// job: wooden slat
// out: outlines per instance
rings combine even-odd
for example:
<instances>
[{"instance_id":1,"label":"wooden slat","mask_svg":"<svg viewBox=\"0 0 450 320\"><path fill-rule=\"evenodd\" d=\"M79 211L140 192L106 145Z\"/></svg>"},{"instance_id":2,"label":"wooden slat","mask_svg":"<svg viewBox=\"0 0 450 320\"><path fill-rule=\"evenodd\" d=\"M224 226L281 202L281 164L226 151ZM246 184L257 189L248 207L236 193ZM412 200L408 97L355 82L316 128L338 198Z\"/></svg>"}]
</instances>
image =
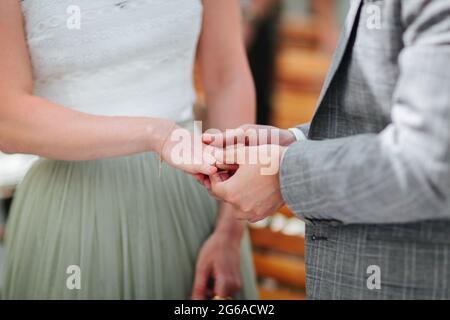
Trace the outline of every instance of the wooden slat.
<instances>
[{"instance_id":1,"label":"wooden slat","mask_svg":"<svg viewBox=\"0 0 450 320\"><path fill-rule=\"evenodd\" d=\"M300 46L318 47L320 40L320 33L318 32L317 23L315 20L308 17L302 16L292 17L289 19L284 19L284 21L281 25L280 32L280 37L283 42L288 42Z\"/></svg>"},{"instance_id":2,"label":"wooden slat","mask_svg":"<svg viewBox=\"0 0 450 320\"><path fill-rule=\"evenodd\" d=\"M250 234L253 246L257 248L261 248L274 250L283 253L295 255L302 257L304 256L304 239L299 236L292 236L286 235L280 232L274 232L268 228L261 229L251 228L250 230Z\"/></svg>"},{"instance_id":3,"label":"wooden slat","mask_svg":"<svg viewBox=\"0 0 450 320\"><path fill-rule=\"evenodd\" d=\"M293 259L293 258L280 255L263 254L255 252L253 256L255 267L257 271L257 276L265 278L273 278L281 283L301 289L305 289L305 267L303 261L299 259Z\"/></svg>"},{"instance_id":4,"label":"wooden slat","mask_svg":"<svg viewBox=\"0 0 450 320\"><path fill-rule=\"evenodd\" d=\"M283 206L282 208L278 210L278 213L280 213L287 217L288 218L296 217L295 216L290 210L287 206Z\"/></svg>"},{"instance_id":5,"label":"wooden slat","mask_svg":"<svg viewBox=\"0 0 450 320\"><path fill-rule=\"evenodd\" d=\"M269 290L265 288L261 287L259 289L259 298L262 300L305 300L306 296L305 293L299 292L300 293L290 291L285 289L279 289Z\"/></svg>"},{"instance_id":6,"label":"wooden slat","mask_svg":"<svg viewBox=\"0 0 450 320\"><path fill-rule=\"evenodd\" d=\"M277 59L277 71L276 75L278 83L289 84L299 91L311 91L315 92L320 91L328 70L331 60L331 58L329 54L322 53L316 50L308 50L288 47L284 47L279 53Z\"/></svg>"}]
</instances>

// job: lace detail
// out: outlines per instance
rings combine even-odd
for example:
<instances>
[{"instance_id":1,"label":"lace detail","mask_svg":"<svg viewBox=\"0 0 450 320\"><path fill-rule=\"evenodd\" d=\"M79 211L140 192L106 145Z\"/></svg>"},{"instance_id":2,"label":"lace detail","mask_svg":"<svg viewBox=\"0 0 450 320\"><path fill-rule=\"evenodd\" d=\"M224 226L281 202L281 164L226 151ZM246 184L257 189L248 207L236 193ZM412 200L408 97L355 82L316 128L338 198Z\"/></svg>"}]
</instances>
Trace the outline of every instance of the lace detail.
<instances>
[{"instance_id":1,"label":"lace detail","mask_svg":"<svg viewBox=\"0 0 450 320\"><path fill-rule=\"evenodd\" d=\"M94 114L146 116L157 116L179 121L183 121L192 116L192 104L195 99L192 82L192 70L196 47L201 25L202 9L201 0L38 0L26 0L21 4L25 20L28 44L32 61L36 94L70 108ZM70 5L78 5L81 10L81 30L70 30L67 26L67 20L70 16L66 11Z\"/></svg>"},{"instance_id":2,"label":"lace detail","mask_svg":"<svg viewBox=\"0 0 450 320\"><path fill-rule=\"evenodd\" d=\"M54 10L55 6L51 1L46 0L32 1L34 0L29 0L24 3L40 3L40 5L36 7L31 7L24 4L22 6L23 12L30 14L30 12L43 11L47 8L54 9L42 17L40 16L35 16L31 24L29 21L29 30L28 39L31 40L53 30L66 26L69 14L66 11L69 6L80 4L79 7L82 12L82 18L83 22L90 22L101 19L105 16L109 15L120 14L125 10L132 10L145 9L144 6L166 6L168 7L176 5L177 1L175 0L140 0L114 1L108 0L106 4L98 5L98 0L96 1L85 10L83 4L82 6L83 1L75 1L67 2L65 6L61 6L61 10Z\"/></svg>"}]
</instances>

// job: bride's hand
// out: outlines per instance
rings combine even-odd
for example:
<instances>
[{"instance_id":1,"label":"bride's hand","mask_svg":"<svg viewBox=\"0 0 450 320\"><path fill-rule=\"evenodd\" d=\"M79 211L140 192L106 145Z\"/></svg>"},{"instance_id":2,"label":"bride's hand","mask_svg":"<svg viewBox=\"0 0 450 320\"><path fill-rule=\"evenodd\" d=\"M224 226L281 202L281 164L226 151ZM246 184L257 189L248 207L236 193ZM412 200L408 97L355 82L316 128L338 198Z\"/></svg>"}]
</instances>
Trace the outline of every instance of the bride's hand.
<instances>
[{"instance_id":1,"label":"bride's hand","mask_svg":"<svg viewBox=\"0 0 450 320\"><path fill-rule=\"evenodd\" d=\"M194 282L191 299L198 300L210 299L215 296L225 298L232 297L238 293L241 287L240 262L240 236L235 236L214 232L210 237L203 245L199 253L197 260ZM209 280L213 280L209 289Z\"/></svg>"},{"instance_id":2,"label":"bride's hand","mask_svg":"<svg viewBox=\"0 0 450 320\"><path fill-rule=\"evenodd\" d=\"M208 175L215 174L218 170L215 165L216 163L216 159L213 154L213 147L203 144L200 136L196 137L188 130L175 125L167 134L162 144L160 153L162 160L174 167L184 171L190 174L201 174Z\"/></svg>"}]
</instances>

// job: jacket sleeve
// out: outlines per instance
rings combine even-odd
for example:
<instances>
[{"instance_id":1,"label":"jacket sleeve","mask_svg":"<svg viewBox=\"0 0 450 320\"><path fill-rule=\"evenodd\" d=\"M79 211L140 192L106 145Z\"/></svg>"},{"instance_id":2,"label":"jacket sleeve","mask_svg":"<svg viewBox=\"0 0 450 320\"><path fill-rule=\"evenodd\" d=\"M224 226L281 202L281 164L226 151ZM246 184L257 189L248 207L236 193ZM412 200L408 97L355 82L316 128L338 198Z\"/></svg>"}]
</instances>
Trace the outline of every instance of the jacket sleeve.
<instances>
[{"instance_id":1,"label":"jacket sleeve","mask_svg":"<svg viewBox=\"0 0 450 320\"><path fill-rule=\"evenodd\" d=\"M304 124L297 126L298 129L302 131L304 135L308 138L310 127L310 123L305 123L307 124Z\"/></svg>"},{"instance_id":2,"label":"jacket sleeve","mask_svg":"<svg viewBox=\"0 0 450 320\"><path fill-rule=\"evenodd\" d=\"M445 0L424 1L420 0L402 1L402 17L405 26L404 39L405 46L399 58L400 74L392 104L392 122L380 135L369 134L324 141L300 141L289 147L283 159L280 175L280 181L283 197L290 208L301 218L335 220L345 224L368 223L380 224L413 222L432 219L450 219L450 6L450 2Z\"/></svg>"}]
</instances>

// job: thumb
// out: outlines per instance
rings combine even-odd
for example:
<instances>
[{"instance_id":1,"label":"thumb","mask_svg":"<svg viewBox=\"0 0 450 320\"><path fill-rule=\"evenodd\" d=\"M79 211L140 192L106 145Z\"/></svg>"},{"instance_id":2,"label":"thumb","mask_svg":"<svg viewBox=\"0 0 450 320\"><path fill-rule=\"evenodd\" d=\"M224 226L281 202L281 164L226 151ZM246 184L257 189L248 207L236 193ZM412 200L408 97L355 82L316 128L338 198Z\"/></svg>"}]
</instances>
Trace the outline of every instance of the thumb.
<instances>
[{"instance_id":1,"label":"thumb","mask_svg":"<svg viewBox=\"0 0 450 320\"><path fill-rule=\"evenodd\" d=\"M203 174L206 175L211 175L216 173L218 169L215 165L216 164L216 160L215 158L208 149L209 149L209 146L206 146L204 151L202 155L201 163L197 167L198 172Z\"/></svg>"},{"instance_id":2,"label":"thumb","mask_svg":"<svg viewBox=\"0 0 450 320\"><path fill-rule=\"evenodd\" d=\"M230 190L229 183L232 179L229 173L227 172L220 172L218 173L210 176L211 187L210 192L211 195L218 200L224 201L228 201L229 194Z\"/></svg>"},{"instance_id":3,"label":"thumb","mask_svg":"<svg viewBox=\"0 0 450 320\"><path fill-rule=\"evenodd\" d=\"M238 170L239 166L240 165L232 164L223 164L219 163L215 166L220 170L230 172L234 172Z\"/></svg>"},{"instance_id":4,"label":"thumb","mask_svg":"<svg viewBox=\"0 0 450 320\"><path fill-rule=\"evenodd\" d=\"M202 135L202 141L203 143L208 145L212 143L214 140L213 136L212 134L204 133Z\"/></svg>"},{"instance_id":5,"label":"thumb","mask_svg":"<svg viewBox=\"0 0 450 320\"><path fill-rule=\"evenodd\" d=\"M223 148L225 145L224 133L218 133L214 134L208 133L204 133L202 136L202 140L204 144L211 145L211 146Z\"/></svg>"},{"instance_id":6,"label":"thumb","mask_svg":"<svg viewBox=\"0 0 450 320\"><path fill-rule=\"evenodd\" d=\"M211 268L197 267L194 282L191 298L193 299L191 300L203 300L207 298L208 282L209 278L211 274Z\"/></svg>"},{"instance_id":7,"label":"thumb","mask_svg":"<svg viewBox=\"0 0 450 320\"><path fill-rule=\"evenodd\" d=\"M206 175L212 175L217 173L217 167L207 164L196 165L196 172L194 173L200 173Z\"/></svg>"},{"instance_id":8,"label":"thumb","mask_svg":"<svg viewBox=\"0 0 450 320\"><path fill-rule=\"evenodd\" d=\"M216 159L217 163L222 164L234 165L245 164L246 159L247 149L242 145L238 145L223 149L216 149L214 152L214 156Z\"/></svg>"},{"instance_id":9,"label":"thumb","mask_svg":"<svg viewBox=\"0 0 450 320\"><path fill-rule=\"evenodd\" d=\"M217 275L216 275L214 283L214 293L216 296L223 297L228 297L230 294L230 292L228 292L227 283L225 276L223 274L219 274Z\"/></svg>"},{"instance_id":10,"label":"thumb","mask_svg":"<svg viewBox=\"0 0 450 320\"><path fill-rule=\"evenodd\" d=\"M218 172L218 173L211 175L210 178L211 183L212 187L215 192L221 193L223 186L223 182L224 182L229 179L230 175L226 172Z\"/></svg>"}]
</instances>

